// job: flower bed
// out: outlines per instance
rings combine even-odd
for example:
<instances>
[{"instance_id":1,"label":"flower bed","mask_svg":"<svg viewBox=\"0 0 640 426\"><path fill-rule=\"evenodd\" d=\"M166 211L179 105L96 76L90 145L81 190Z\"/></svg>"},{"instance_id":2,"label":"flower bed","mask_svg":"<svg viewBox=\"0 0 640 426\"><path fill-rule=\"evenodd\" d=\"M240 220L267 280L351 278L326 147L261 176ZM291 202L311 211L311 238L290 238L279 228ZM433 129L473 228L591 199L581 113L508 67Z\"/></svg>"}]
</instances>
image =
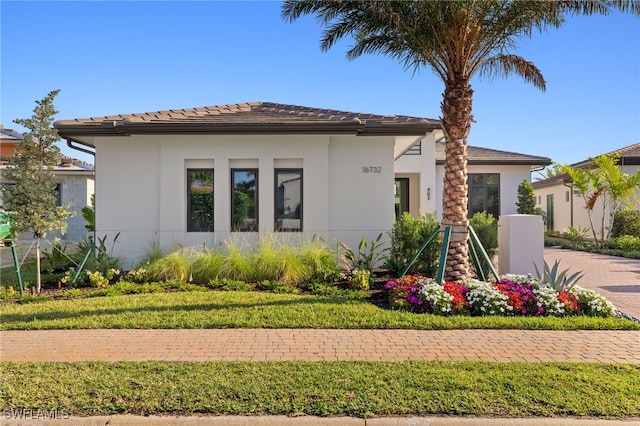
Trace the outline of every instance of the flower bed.
<instances>
[{"instance_id":1,"label":"flower bed","mask_svg":"<svg viewBox=\"0 0 640 426\"><path fill-rule=\"evenodd\" d=\"M395 309L408 310L412 312L445 315L457 314L479 316L492 315L515 316L553 316L582 315L606 317L614 317L614 307L610 302L593 291L577 286L565 291L558 292L548 285L541 283L531 275L515 275L509 274L504 276L495 284L471 279L460 282L446 282L440 286L434 279L415 275L409 275L399 279L388 281L385 287L388 291L390 306Z\"/></svg>"}]
</instances>

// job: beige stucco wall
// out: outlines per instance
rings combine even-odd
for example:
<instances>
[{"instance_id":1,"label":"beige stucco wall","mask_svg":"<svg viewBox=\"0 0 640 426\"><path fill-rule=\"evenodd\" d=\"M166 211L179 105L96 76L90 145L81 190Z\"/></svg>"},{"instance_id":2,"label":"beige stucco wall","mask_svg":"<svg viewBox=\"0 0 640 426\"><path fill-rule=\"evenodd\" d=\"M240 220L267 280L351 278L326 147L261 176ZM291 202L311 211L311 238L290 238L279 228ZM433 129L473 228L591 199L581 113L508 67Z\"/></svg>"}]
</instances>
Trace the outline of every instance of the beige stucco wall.
<instances>
[{"instance_id":1,"label":"beige stucco wall","mask_svg":"<svg viewBox=\"0 0 640 426\"><path fill-rule=\"evenodd\" d=\"M230 233L230 168L235 167L258 167L259 221L261 232L272 232L274 219L274 167L303 167L303 237L321 236L331 245L341 241L356 247L362 235L369 240L390 229L394 221L393 199L393 137L319 136L283 135L279 136L153 135L135 135L130 137L96 138L96 221L98 234L113 236L120 231L116 253L124 259L127 267L132 266L144 256L152 243L159 243L162 248L171 249L182 246L216 246L234 234L254 239L256 234ZM214 233L186 232L186 209L187 197L186 170L193 167L214 167ZM363 167L379 167L379 173L363 173ZM298 236L283 232L283 237L291 239Z\"/></svg>"},{"instance_id":2,"label":"beige stucco wall","mask_svg":"<svg viewBox=\"0 0 640 426\"><path fill-rule=\"evenodd\" d=\"M569 227L588 229L588 237L592 239L591 225L589 218L589 214L586 208L586 203L583 197L573 193L573 197L569 194L569 200L567 200L567 192L571 193L571 189L561 184L550 186L535 189L536 201L536 207L540 207L543 211L548 212L547 195L554 194L554 222L553 231L564 232L568 231ZM594 227L598 236L601 236L603 212L602 204L599 200L594 207L592 217ZM622 166L621 168L624 173L631 174L635 174L639 166ZM611 219L608 209L604 214L604 223L605 229L609 228L611 224ZM640 200L640 189L637 192ZM573 213L571 200L573 198ZM640 209L640 203L635 206Z\"/></svg>"},{"instance_id":3,"label":"beige stucco wall","mask_svg":"<svg viewBox=\"0 0 640 426\"><path fill-rule=\"evenodd\" d=\"M439 182L436 177L435 154L435 146L436 140L440 139L442 134L439 130L422 138L421 151L421 155L403 155L396 159L394 163L396 177L406 177L410 178L410 191L409 198L411 214L417 215L418 211L427 212L431 212L436 211L441 203L441 197L438 198L438 186L441 186L441 179Z\"/></svg>"}]
</instances>

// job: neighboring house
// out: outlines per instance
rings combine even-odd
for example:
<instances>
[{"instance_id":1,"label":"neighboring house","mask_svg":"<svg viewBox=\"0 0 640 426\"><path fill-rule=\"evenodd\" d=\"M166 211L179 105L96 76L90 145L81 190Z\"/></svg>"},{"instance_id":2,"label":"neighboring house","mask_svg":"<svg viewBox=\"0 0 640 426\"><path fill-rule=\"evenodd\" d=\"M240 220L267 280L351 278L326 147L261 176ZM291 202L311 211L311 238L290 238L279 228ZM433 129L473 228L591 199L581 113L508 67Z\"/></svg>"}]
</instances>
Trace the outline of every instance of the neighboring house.
<instances>
[{"instance_id":1,"label":"neighboring house","mask_svg":"<svg viewBox=\"0 0 640 426\"><path fill-rule=\"evenodd\" d=\"M55 190L57 195L56 205L71 203L70 211L76 212L74 216L68 219L67 232L62 236L59 231L50 232L47 236L48 239L59 238L68 242L79 242L84 240L89 236L85 227L86 223L81 213L82 208L90 205L91 196L94 192L94 171L92 165L59 153L59 163L53 169L56 186ZM22 140L22 134L11 129L6 129L1 125L0 130L0 171L6 167L8 157L12 154L16 147ZM0 173L0 184L11 184L11 182L6 182ZM0 208L3 208L2 196L0 191ZM26 233L23 238L29 237Z\"/></svg>"},{"instance_id":2,"label":"neighboring house","mask_svg":"<svg viewBox=\"0 0 640 426\"><path fill-rule=\"evenodd\" d=\"M566 174L561 174L556 176L537 181L532 183L535 191L536 201L536 206L546 212L546 226L548 231L556 231L565 232L571 227L591 230L588 214L584 199L576 193L573 187L571 178ZM622 171L627 174L635 174L640 167L640 143L606 153L606 155L618 154L620 157L619 164ZM600 236L602 219L602 204L597 203L593 210L593 220L596 233ZM586 168L592 166L590 159L570 165L576 168ZM605 211L605 227L610 228L610 213ZM640 208L640 204L635 207Z\"/></svg>"},{"instance_id":3,"label":"neighboring house","mask_svg":"<svg viewBox=\"0 0 640 426\"><path fill-rule=\"evenodd\" d=\"M182 245L215 246L231 236L255 237L257 232L285 231L285 239L294 236L319 236L332 245L340 241L354 248L362 236L370 240L390 230L398 212L441 211L442 171L441 123L437 120L404 116L384 116L261 102L58 121L54 125L72 147L96 149L96 226L99 235L120 235L121 256L132 264L140 259L154 242L167 249ZM472 186L472 192L492 209L497 206L499 214L515 213L516 187L524 179L528 179L531 168L551 164L549 159L470 147L469 169L480 183ZM494 156L493 167L486 155Z\"/></svg>"}]
</instances>

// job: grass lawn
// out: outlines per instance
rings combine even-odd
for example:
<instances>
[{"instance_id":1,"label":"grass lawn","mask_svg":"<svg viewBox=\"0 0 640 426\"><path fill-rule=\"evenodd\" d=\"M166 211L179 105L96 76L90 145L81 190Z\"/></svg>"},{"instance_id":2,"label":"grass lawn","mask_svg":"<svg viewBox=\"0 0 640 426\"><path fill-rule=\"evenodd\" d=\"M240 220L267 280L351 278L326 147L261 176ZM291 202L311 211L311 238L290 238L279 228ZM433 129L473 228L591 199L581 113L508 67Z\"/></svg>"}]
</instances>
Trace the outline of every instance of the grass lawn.
<instances>
[{"instance_id":1,"label":"grass lawn","mask_svg":"<svg viewBox=\"0 0 640 426\"><path fill-rule=\"evenodd\" d=\"M640 366L630 365L552 363L412 362L283 362L253 363L247 362L169 363L154 362L130 363L83 362L79 363L0 363L3 387L0 397L0 406L32 408L55 407L68 410L72 416L100 415L126 413L141 415L162 414L169 415L203 413L219 415L300 415L371 417L393 415L470 415L512 417L541 416L578 416L623 418L640 417Z\"/></svg>"},{"instance_id":2,"label":"grass lawn","mask_svg":"<svg viewBox=\"0 0 640 426\"><path fill-rule=\"evenodd\" d=\"M350 300L345 298L309 295L276 294L264 292L220 291L193 291L188 292L143 294L66 300L59 300L22 304L9 303L0 305L0 329L68 329L135 328L169 329L178 328L328 328L339 329L360 328L383 329L467 329L474 328L497 329L553 329L563 330L586 329L615 329L640 330L640 323L618 318L598 318L579 316L572 316L564 318L546 317L507 317L491 316L483 317L422 315L383 309L365 300Z\"/></svg>"}]
</instances>

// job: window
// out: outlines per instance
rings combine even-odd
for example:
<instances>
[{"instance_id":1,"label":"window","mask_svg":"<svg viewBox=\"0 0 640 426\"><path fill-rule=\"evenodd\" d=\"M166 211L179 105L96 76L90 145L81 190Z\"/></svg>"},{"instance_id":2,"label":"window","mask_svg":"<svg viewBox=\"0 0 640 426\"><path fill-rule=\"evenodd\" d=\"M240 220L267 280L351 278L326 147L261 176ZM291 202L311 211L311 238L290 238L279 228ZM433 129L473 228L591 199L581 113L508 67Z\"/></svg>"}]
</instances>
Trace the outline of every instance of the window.
<instances>
[{"instance_id":1,"label":"window","mask_svg":"<svg viewBox=\"0 0 640 426\"><path fill-rule=\"evenodd\" d=\"M547 230L550 231L554 231L554 194L547 194L547 203L546 218Z\"/></svg>"},{"instance_id":2,"label":"window","mask_svg":"<svg viewBox=\"0 0 640 426\"><path fill-rule=\"evenodd\" d=\"M399 220L404 213L409 211L409 178L395 178L395 214L396 220Z\"/></svg>"},{"instance_id":3,"label":"window","mask_svg":"<svg viewBox=\"0 0 640 426\"><path fill-rule=\"evenodd\" d=\"M62 206L62 184L60 183L56 183L55 188L54 197L55 195L55 206Z\"/></svg>"},{"instance_id":4,"label":"window","mask_svg":"<svg viewBox=\"0 0 640 426\"><path fill-rule=\"evenodd\" d=\"M302 231L302 169L275 169L275 188L274 192L275 196L275 231L281 231L298 232Z\"/></svg>"},{"instance_id":5,"label":"window","mask_svg":"<svg viewBox=\"0 0 640 426\"><path fill-rule=\"evenodd\" d=\"M497 219L500 213L500 175L495 172L490 174L469 174L468 178L469 186L469 197L468 214L471 218L476 212L486 212L492 215Z\"/></svg>"},{"instance_id":6,"label":"window","mask_svg":"<svg viewBox=\"0 0 640 426\"><path fill-rule=\"evenodd\" d=\"M565 193L565 201L568 202L570 201L570 193L571 192L567 191Z\"/></svg>"},{"instance_id":7,"label":"window","mask_svg":"<svg viewBox=\"0 0 640 426\"><path fill-rule=\"evenodd\" d=\"M187 199L187 232L213 232L214 228L214 169L187 169L187 190L188 194Z\"/></svg>"},{"instance_id":8,"label":"window","mask_svg":"<svg viewBox=\"0 0 640 426\"><path fill-rule=\"evenodd\" d=\"M231 190L232 194L231 213L231 230L238 232L255 232L259 230L258 217L258 169L231 169Z\"/></svg>"}]
</instances>

